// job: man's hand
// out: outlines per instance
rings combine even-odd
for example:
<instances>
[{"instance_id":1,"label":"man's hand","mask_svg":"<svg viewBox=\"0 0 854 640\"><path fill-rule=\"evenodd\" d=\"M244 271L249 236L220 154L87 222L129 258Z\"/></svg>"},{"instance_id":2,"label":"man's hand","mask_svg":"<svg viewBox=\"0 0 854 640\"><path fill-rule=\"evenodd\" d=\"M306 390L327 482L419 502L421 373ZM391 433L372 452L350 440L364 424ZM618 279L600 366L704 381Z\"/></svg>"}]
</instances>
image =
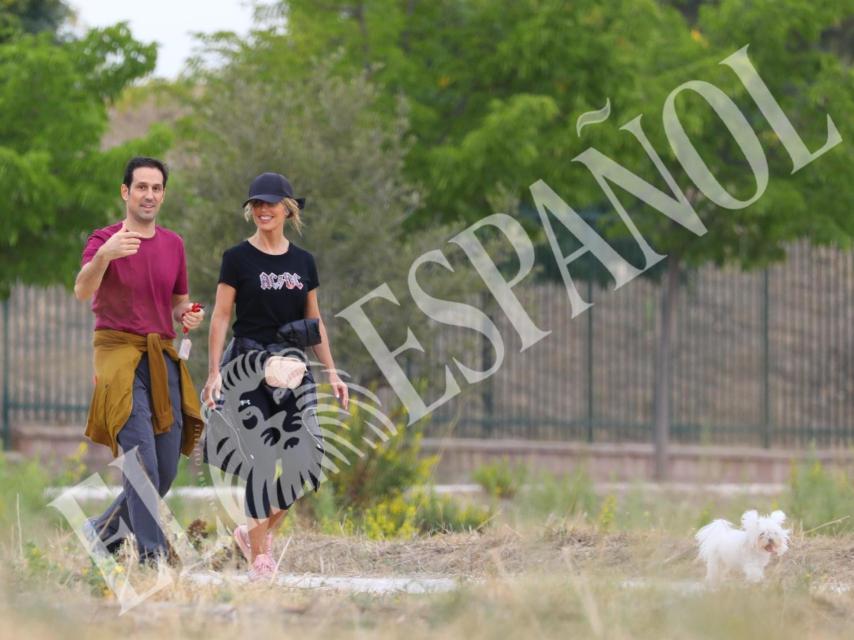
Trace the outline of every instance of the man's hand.
<instances>
[{"instance_id":1,"label":"man's hand","mask_svg":"<svg viewBox=\"0 0 854 640\"><path fill-rule=\"evenodd\" d=\"M133 255L138 252L141 242L142 235L140 233L127 230L123 223L121 229L110 237L96 252L109 261Z\"/></svg>"},{"instance_id":2,"label":"man's hand","mask_svg":"<svg viewBox=\"0 0 854 640\"><path fill-rule=\"evenodd\" d=\"M204 319L204 308L197 304L193 304L182 314L181 319L182 326L188 330L192 330L198 328Z\"/></svg>"}]
</instances>

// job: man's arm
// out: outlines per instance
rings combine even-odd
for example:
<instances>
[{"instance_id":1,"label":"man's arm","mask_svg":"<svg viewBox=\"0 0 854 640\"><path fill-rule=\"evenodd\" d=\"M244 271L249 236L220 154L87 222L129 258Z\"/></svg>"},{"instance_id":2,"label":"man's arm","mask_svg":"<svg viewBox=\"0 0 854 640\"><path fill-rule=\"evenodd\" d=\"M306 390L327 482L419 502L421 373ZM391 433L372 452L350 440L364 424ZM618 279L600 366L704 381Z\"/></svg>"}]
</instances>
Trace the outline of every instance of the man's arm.
<instances>
[{"instance_id":1,"label":"man's arm","mask_svg":"<svg viewBox=\"0 0 854 640\"><path fill-rule=\"evenodd\" d=\"M100 286L104 275L110 263L109 259L99 251L89 262L84 265L77 276L74 288L74 293L76 298L81 301L86 301L90 299Z\"/></svg>"},{"instance_id":2,"label":"man's arm","mask_svg":"<svg viewBox=\"0 0 854 640\"><path fill-rule=\"evenodd\" d=\"M172 318L174 323L181 324L181 319L184 313L190 309L192 305L189 300L189 294L172 294Z\"/></svg>"},{"instance_id":3,"label":"man's arm","mask_svg":"<svg viewBox=\"0 0 854 640\"><path fill-rule=\"evenodd\" d=\"M78 300L85 301L91 298L98 289L105 273L111 261L115 259L133 255L138 251L142 237L140 233L129 231L124 226L100 246L91 260L83 266L76 279L74 290L75 295Z\"/></svg>"}]
</instances>

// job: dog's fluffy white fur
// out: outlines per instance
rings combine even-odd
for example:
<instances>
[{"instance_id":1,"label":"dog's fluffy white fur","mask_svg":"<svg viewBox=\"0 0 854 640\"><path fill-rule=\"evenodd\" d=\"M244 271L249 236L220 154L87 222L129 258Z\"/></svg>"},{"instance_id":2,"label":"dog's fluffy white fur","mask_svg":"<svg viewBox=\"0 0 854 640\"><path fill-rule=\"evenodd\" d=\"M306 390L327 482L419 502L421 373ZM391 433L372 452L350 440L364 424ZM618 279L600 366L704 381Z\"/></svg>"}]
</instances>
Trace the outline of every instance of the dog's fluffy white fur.
<instances>
[{"instance_id":1,"label":"dog's fluffy white fur","mask_svg":"<svg viewBox=\"0 0 854 640\"><path fill-rule=\"evenodd\" d=\"M703 527L696 533L695 538L699 546L698 558L705 562L707 571L706 580L711 583L718 583L731 571L741 571L749 582L760 582L764 576L764 569L773 556L782 556L788 549L789 531L781 527L787 516L780 510L761 517L755 509L744 513L741 518L742 530L736 529L728 520L718 519Z\"/></svg>"}]
</instances>

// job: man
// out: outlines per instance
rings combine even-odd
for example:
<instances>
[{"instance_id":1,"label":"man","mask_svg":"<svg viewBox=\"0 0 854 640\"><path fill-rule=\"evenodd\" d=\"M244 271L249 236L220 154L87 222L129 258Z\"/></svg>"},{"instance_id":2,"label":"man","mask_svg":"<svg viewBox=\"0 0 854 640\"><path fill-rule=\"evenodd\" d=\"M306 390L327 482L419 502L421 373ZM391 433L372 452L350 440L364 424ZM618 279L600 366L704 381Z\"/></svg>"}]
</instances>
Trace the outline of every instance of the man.
<instances>
[{"instance_id":1,"label":"man","mask_svg":"<svg viewBox=\"0 0 854 640\"><path fill-rule=\"evenodd\" d=\"M85 433L92 441L110 446L115 457L119 446L125 454L135 453L151 484L131 480L123 475L123 491L101 517L87 523L87 534L93 544L99 537L111 553L117 550L129 530L135 535L141 562L154 561L167 554L168 546L157 516L158 497L166 494L176 474L180 452L189 455L202 430L199 401L184 362L179 359L172 342L176 335L173 325L181 324L189 330L200 326L204 311L194 311L189 299L184 248L181 236L154 223L164 199L168 172L161 160L137 156L128 162L120 192L126 204L125 220L93 232L87 241L75 285L75 295L81 302L93 298L92 307L96 317L94 341L95 385Z\"/></svg>"}]
</instances>

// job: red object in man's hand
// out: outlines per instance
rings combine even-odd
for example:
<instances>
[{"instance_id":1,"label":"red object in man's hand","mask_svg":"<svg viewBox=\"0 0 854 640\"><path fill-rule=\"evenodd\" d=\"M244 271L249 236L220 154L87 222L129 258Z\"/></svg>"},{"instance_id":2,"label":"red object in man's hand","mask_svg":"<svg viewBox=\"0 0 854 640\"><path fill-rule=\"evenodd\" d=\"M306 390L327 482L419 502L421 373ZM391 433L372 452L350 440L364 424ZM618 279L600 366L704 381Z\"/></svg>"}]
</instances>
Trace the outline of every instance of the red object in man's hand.
<instances>
[{"instance_id":1,"label":"red object in man's hand","mask_svg":"<svg viewBox=\"0 0 854 640\"><path fill-rule=\"evenodd\" d=\"M182 316L189 312L198 312L204 308L201 303L193 303L190 309L182 314ZM185 325L182 329L184 334L188 334L189 330Z\"/></svg>"},{"instance_id":2,"label":"red object in man's hand","mask_svg":"<svg viewBox=\"0 0 854 640\"><path fill-rule=\"evenodd\" d=\"M191 342L188 336L189 330L185 325L181 328L184 335L181 341L178 353L178 357L183 360L188 360L191 347ZM199 303L192 303L191 308L182 314L182 319L185 314L189 312L197 312L203 309L203 305Z\"/></svg>"}]
</instances>

